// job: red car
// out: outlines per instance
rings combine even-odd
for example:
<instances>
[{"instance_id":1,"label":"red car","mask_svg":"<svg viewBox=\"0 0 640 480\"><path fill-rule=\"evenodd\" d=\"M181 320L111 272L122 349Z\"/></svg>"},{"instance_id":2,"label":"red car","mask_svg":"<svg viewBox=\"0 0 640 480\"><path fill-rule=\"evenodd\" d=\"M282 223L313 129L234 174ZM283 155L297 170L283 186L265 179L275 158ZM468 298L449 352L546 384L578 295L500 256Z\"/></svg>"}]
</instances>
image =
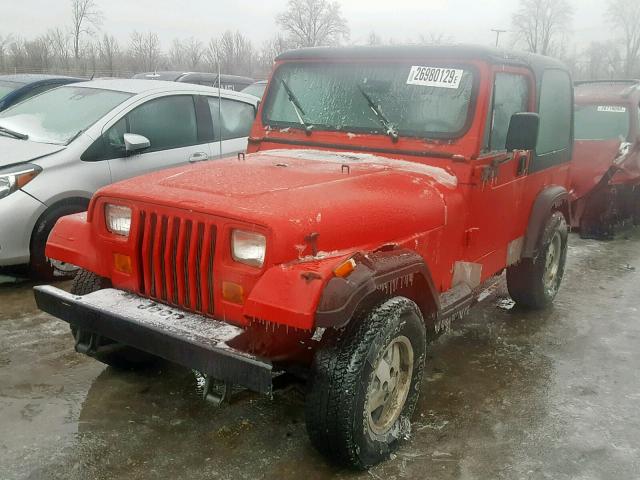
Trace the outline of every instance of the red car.
<instances>
[{"instance_id":1,"label":"red car","mask_svg":"<svg viewBox=\"0 0 640 480\"><path fill-rule=\"evenodd\" d=\"M93 197L88 213L66 217L56 224L48 242L47 255L82 267L70 294L50 286L35 287L39 307L71 324L77 350L105 362L131 365L153 354L202 372L208 377L207 397L221 402L231 383L270 395L274 377L286 372L307 381L306 422L312 443L332 461L363 469L385 459L408 436L427 355L427 345L472 306L483 284L506 270L509 291L519 305L536 308L549 306L561 286L566 256L569 206L568 175L572 144L573 84L564 65L546 57L481 48L456 47L313 48L289 52L279 57L252 130L247 155L159 172L105 187Z\"/></svg>"},{"instance_id":2,"label":"red car","mask_svg":"<svg viewBox=\"0 0 640 480\"><path fill-rule=\"evenodd\" d=\"M572 168L572 227L578 229L583 237L607 238L612 236L616 225L632 218L636 224L640 222L640 80L611 81L577 82L575 90L575 141Z\"/></svg>"}]
</instances>

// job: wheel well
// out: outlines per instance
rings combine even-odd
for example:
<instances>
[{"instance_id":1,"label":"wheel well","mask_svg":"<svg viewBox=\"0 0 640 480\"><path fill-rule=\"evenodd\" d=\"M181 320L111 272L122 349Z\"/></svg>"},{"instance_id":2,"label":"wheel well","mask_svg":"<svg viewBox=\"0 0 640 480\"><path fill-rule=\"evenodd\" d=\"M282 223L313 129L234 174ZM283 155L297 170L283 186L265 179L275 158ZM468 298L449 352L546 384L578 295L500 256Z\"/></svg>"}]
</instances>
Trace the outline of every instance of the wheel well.
<instances>
[{"instance_id":1,"label":"wheel well","mask_svg":"<svg viewBox=\"0 0 640 480\"><path fill-rule=\"evenodd\" d=\"M556 211L562 213L566 220L570 225L570 208L569 195L566 189L560 186L550 186L541 192L535 200L529 219L529 223L526 232L522 258L534 258L537 254L538 249L542 233L549 215Z\"/></svg>"},{"instance_id":2,"label":"wheel well","mask_svg":"<svg viewBox=\"0 0 640 480\"><path fill-rule=\"evenodd\" d=\"M404 297L416 303L423 316L424 321L428 332L432 331L434 327L438 312L438 304L431 291L429 281L420 273L415 273L408 276L394 278L361 300L355 310L353 318L357 317L360 313L365 312L390 299L396 297ZM397 288L392 288L392 284L397 283L404 285ZM411 281L405 281L406 277L411 277ZM384 286L389 284L389 288Z\"/></svg>"},{"instance_id":3,"label":"wheel well","mask_svg":"<svg viewBox=\"0 0 640 480\"><path fill-rule=\"evenodd\" d=\"M35 224L31 235L30 246L32 248L34 238L38 232L44 220L51 216L55 211L63 208L76 207L82 211L88 208L90 200L82 197L70 197L58 201L46 209L39 217Z\"/></svg>"},{"instance_id":4,"label":"wheel well","mask_svg":"<svg viewBox=\"0 0 640 480\"><path fill-rule=\"evenodd\" d=\"M438 305L430 289L429 283L421 273L414 274L411 282L389 294L384 295L389 298L399 296L405 297L416 303L422 314L426 323L431 324L434 322L438 311Z\"/></svg>"}]
</instances>

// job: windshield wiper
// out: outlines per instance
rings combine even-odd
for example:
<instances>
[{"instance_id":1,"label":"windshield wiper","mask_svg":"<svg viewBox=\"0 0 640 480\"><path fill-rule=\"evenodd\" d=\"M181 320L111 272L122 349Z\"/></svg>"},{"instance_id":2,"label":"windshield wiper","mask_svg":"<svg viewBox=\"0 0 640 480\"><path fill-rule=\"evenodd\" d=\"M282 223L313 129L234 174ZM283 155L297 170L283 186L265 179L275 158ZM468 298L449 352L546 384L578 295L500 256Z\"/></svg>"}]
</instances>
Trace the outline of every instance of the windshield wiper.
<instances>
[{"instance_id":1,"label":"windshield wiper","mask_svg":"<svg viewBox=\"0 0 640 480\"><path fill-rule=\"evenodd\" d=\"M281 82L284 88L287 93L288 99L293 106L299 121L301 125L303 125L307 134L310 135L312 130L313 126L307 123L304 118L306 114L299 101L293 92L287 84L284 79L281 79Z\"/></svg>"},{"instance_id":2,"label":"windshield wiper","mask_svg":"<svg viewBox=\"0 0 640 480\"><path fill-rule=\"evenodd\" d=\"M68 145L71 143L76 139L83 133L85 129L81 129L66 142L66 145Z\"/></svg>"},{"instance_id":3,"label":"windshield wiper","mask_svg":"<svg viewBox=\"0 0 640 480\"><path fill-rule=\"evenodd\" d=\"M358 89L366 100L370 108L376 116L376 117L380 122L382 126L386 129L386 134L392 138L393 142L397 142L399 137L397 131L393 125L386 117L383 113L380 108L372 99L363 89L360 85L357 85Z\"/></svg>"},{"instance_id":4,"label":"windshield wiper","mask_svg":"<svg viewBox=\"0 0 640 480\"><path fill-rule=\"evenodd\" d=\"M28 135L18 132L2 126L0 126L0 133L2 133L13 137L22 140L26 140L29 138Z\"/></svg>"}]
</instances>

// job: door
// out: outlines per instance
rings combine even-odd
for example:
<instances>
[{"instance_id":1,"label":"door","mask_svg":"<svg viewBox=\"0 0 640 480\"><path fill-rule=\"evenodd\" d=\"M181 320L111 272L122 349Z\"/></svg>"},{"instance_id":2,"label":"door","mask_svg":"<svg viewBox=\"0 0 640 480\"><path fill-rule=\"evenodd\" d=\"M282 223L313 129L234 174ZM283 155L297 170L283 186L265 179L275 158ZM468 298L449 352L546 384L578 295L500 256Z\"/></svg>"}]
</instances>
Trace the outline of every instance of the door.
<instances>
[{"instance_id":1,"label":"door","mask_svg":"<svg viewBox=\"0 0 640 480\"><path fill-rule=\"evenodd\" d=\"M213 122L213 136L214 140L210 145L210 150L213 157L218 157L231 156L246 151L248 138L255 116L255 108L253 104L226 98L222 98L221 103L217 97L207 97L207 101Z\"/></svg>"},{"instance_id":2,"label":"door","mask_svg":"<svg viewBox=\"0 0 640 480\"><path fill-rule=\"evenodd\" d=\"M117 181L161 169L209 159L211 155L207 139L199 128L196 112L194 97L190 95L175 95L152 99L129 112L102 135L108 148L119 153L109 160L113 181ZM140 153L125 155L124 133L140 134L149 139L151 146Z\"/></svg>"},{"instance_id":3,"label":"door","mask_svg":"<svg viewBox=\"0 0 640 480\"><path fill-rule=\"evenodd\" d=\"M474 165L474 182L471 192L471 204L466 233L467 260L482 270L476 276L485 279L519 258L523 242L523 233L520 227L520 219L523 215L523 183L526 178L530 152L507 152L505 146L511 116L516 113L530 111L534 105L532 76L527 70L500 68L494 75L493 91L485 131L483 153Z\"/></svg>"}]
</instances>

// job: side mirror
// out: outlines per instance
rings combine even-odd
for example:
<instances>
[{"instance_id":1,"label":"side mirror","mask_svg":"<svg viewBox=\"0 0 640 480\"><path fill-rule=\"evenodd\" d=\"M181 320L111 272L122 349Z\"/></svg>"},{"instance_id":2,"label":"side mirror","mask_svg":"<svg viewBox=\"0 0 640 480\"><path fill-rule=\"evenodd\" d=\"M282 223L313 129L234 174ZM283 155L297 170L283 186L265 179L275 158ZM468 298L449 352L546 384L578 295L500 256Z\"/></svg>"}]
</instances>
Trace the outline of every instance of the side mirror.
<instances>
[{"instance_id":1,"label":"side mirror","mask_svg":"<svg viewBox=\"0 0 640 480\"><path fill-rule=\"evenodd\" d=\"M144 136L136 134L129 133L125 133L123 137L124 141L125 147L126 152L130 153L134 153L139 152L145 149L150 147L150 140Z\"/></svg>"},{"instance_id":2,"label":"side mirror","mask_svg":"<svg viewBox=\"0 0 640 480\"><path fill-rule=\"evenodd\" d=\"M540 120L538 113L526 112L522 112L512 115L509 126L506 142L506 150L509 152L516 150L534 150L537 142Z\"/></svg>"}]
</instances>

